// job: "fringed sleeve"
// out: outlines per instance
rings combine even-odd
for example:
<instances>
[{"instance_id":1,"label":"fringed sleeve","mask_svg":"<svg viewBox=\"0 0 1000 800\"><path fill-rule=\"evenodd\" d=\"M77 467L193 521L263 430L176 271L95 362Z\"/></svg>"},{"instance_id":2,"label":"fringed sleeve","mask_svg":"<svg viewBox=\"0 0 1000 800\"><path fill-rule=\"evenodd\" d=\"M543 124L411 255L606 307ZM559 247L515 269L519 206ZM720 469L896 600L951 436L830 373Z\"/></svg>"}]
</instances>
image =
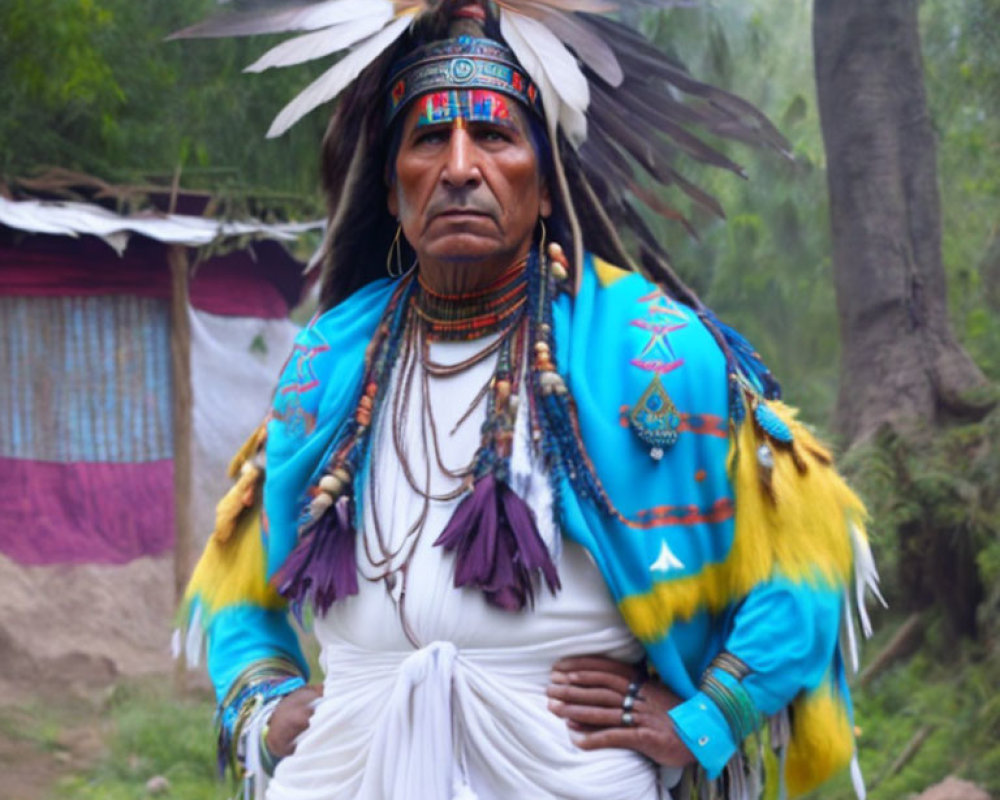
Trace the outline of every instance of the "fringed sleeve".
<instances>
[{"instance_id":1,"label":"fringed sleeve","mask_svg":"<svg viewBox=\"0 0 1000 800\"><path fill-rule=\"evenodd\" d=\"M851 706L838 632L853 651L852 597L862 604L857 610L867 630L863 604L864 587L877 591L877 579L864 532L865 508L833 468L829 453L783 404L748 394L746 412L732 439L729 469L735 492L735 530L733 547L724 569L731 596L745 598L730 609L725 648L704 673L697 693L670 713L680 735L698 759L709 781L720 778L727 798L757 797L766 773L777 781L776 791L794 796L807 793L852 762L855 752ZM767 741L771 754L765 759L762 742Z\"/></svg>"},{"instance_id":2,"label":"fringed sleeve","mask_svg":"<svg viewBox=\"0 0 1000 800\"><path fill-rule=\"evenodd\" d=\"M230 766L236 776L243 774L246 748L241 741L256 713L267 704L303 685L309 672L287 612L287 604L268 582L266 543L262 529L261 488L263 477L262 449L265 435L263 426L253 434L230 465L230 477L235 479L233 487L217 505L216 526L191 577L179 614L181 626L175 635L175 650L192 667L199 665L203 648L207 649L207 665L218 699L217 715L220 771Z\"/></svg>"}]
</instances>

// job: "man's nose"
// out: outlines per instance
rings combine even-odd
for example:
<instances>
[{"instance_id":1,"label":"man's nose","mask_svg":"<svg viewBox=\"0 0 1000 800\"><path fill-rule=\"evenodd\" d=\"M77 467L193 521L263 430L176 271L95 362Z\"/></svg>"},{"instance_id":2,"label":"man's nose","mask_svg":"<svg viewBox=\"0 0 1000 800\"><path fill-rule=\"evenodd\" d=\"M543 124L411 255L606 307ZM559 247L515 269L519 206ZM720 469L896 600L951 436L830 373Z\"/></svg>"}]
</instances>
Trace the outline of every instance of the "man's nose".
<instances>
[{"instance_id":1,"label":"man's nose","mask_svg":"<svg viewBox=\"0 0 1000 800\"><path fill-rule=\"evenodd\" d=\"M475 144L467 128L463 125L456 125L453 129L449 138L445 165L442 175L442 180L450 186L456 188L476 186L480 183L482 178L477 159Z\"/></svg>"}]
</instances>

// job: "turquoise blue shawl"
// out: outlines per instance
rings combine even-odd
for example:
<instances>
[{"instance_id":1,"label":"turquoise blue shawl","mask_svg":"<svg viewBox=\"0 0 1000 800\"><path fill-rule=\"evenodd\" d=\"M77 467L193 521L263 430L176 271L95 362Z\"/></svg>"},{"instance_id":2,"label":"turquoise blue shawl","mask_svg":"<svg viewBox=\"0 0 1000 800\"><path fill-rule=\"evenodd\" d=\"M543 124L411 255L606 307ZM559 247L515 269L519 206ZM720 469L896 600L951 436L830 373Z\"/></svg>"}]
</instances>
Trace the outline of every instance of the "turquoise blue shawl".
<instances>
[{"instance_id":1,"label":"turquoise blue shawl","mask_svg":"<svg viewBox=\"0 0 1000 800\"><path fill-rule=\"evenodd\" d=\"M850 760L854 750L849 704L837 640L845 591L850 588L854 548L863 544L863 508L829 465L829 455L780 403L766 404L747 387L746 423L731 421L727 365L714 338L694 312L670 299L642 278L589 258L577 296L561 295L553 303L556 364L575 398L582 437L598 474L620 514L613 518L577 496L567 481L556 487L556 507L563 534L590 551L612 595L662 681L685 701L671 712L677 730L710 778L718 775L740 749L720 709L698 687L713 657L727 650L751 668L741 685L764 718L795 708L784 776L791 791L804 791ZM313 321L300 335L279 382L268 428L262 517L243 511L242 528L226 542L211 541L189 591L187 606L209 635L209 668L221 699L239 674L256 659L278 654L304 665L282 602L266 584L295 546L305 488L315 480L360 396L365 352L394 286L379 280ZM657 461L630 424L630 415L656 378L679 413L678 438ZM774 465L764 472L756 451L770 439L751 414L758 403L783 421L794 440L774 449Z\"/></svg>"}]
</instances>

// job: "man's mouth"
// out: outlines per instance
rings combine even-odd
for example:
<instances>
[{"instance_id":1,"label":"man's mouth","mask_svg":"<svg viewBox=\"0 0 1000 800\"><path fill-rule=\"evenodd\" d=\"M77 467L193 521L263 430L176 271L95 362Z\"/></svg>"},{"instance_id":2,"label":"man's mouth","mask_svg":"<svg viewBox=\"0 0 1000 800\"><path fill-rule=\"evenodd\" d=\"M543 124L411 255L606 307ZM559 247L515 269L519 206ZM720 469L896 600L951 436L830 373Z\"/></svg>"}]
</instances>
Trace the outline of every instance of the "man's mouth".
<instances>
[{"instance_id":1,"label":"man's mouth","mask_svg":"<svg viewBox=\"0 0 1000 800\"><path fill-rule=\"evenodd\" d=\"M456 221L468 219L468 220L477 219L492 219L491 215L483 211L472 208L454 208L444 210L434 215L433 219L452 220Z\"/></svg>"}]
</instances>

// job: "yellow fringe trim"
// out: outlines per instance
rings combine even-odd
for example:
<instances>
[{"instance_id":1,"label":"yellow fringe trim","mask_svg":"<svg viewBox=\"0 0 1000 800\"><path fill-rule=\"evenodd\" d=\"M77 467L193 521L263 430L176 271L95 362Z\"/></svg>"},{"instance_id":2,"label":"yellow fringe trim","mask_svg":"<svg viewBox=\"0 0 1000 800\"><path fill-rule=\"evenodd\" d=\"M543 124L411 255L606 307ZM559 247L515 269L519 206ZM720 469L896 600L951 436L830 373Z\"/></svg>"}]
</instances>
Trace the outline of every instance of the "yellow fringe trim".
<instances>
[{"instance_id":1,"label":"yellow fringe trim","mask_svg":"<svg viewBox=\"0 0 1000 800\"><path fill-rule=\"evenodd\" d=\"M775 462L771 477L773 496L765 490L756 451L763 441L749 416L732 436L728 467L735 494L735 529L732 549L724 562L707 566L697 575L656 583L648 593L623 598L618 606L629 627L643 641L653 641L663 636L676 620L686 620L702 609L715 613L746 596L754 587L778 574L796 582L820 582L836 588L848 585L852 574L853 554L848 525L855 523L862 532L866 513L862 503L830 465L829 453L802 424L795 420L795 410L775 401L769 405L793 431L795 455L787 448L770 443ZM796 464L796 456L806 470L800 471Z\"/></svg>"},{"instance_id":2,"label":"yellow fringe trim","mask_svg":"<svg viewBox=\"0 0 1000 800\"><path fill-rule=\"evenodd\" d=\"M820 576L828 586L847 586L852 576L853 558L850 525L855 524L862 529L866 515L865 507L832 466L829 451L818 442L809 430L795 419L797 411L779 402L770 402L770 406L793 432L795 454L805 469L801 471L796 465L796 458L787 448L771 443L775 463L771 477L773 501L763 489L762 476L756 453L759 444L754 424L747 419L736 435L736 454L731 455L731 470L735 465L736 521L737 544L743 539L768 552L777 571L793 581L804 582ZM750 588L745 576L737 575L736 584ZM740 568L738 559L733 568Z\"/></svg>"},{"instance_id":3,"label":"yellow fringe trim","mask_svg":"<svg viewBox=\"0 0 1000 800\"><path fill-rule=\"evenodd\" d=\"M834 695L828 684L815 691L799 698L792 704L791 713L793 734L788 745L785 773L786 785L790 796L796 797L810 792L846 767L850 763L855 747L852 727L843 701Z\"/></svg>"},{"instance_id":4,"label":"yellow fringe trim","mask_svg":"<svg viewBox=\"0 0 1000 800\"><path fill-rule=\"evenodd\" d=\"M246 509L251 507L255 504L259 479L261 475L261 471L249 462L244 462L243 470L238 480L223 497L216 506L216 521L213 536L220 544L228 541L236 529L240 517Z\"/></svg>"},{"instance_id":5,"label":"yellow fringe trim","mask_svg":"<svg viewBox=\"0 0 1000 800\"><path fill-rule=\"evenodd\" d=\"M286 607L286 602L266 580L266 559L260 526L260 503L246 513L242 514L231 536L223 541L216 533L211 536L190 580L185 595L185 607L197 599L201 605L204 625L218 611L227 607L246 603L272 610Z\"/></svg>"},{"instance_id":6,"label":"yellow fringe trim","mask_svg":"<svg viewBox=\"0 0 1000 800\"><path fill-rule=\"evenodd\" d=\"M256 503L262 472L254 463L253 459L266 441L266 422L260 425L246 440L228 465L227 475L237 481L216 505L216 514L214 536L220 543L225 543L233 534L242 514Z\"/></svg>"},{"instance_id":7,"label":"yellow fringe trim","mask_svg":"<svg viewBox=\"0 0 1000 800\"><path fill-rule=\"evenodd\" d=\"M241 473L242 468L245 463L250 462L263 445L266 439L266 420L254 430L254 431L241 446L228 465L227 474L231 479L236 479Z\"/></svg>"},{"instance_id":8,"label":"yellow fringe trim","mask_svg":"<svg viewBox=\"0 0 1000 800\"><path fill-rule=\"evenodd\" d=\"M596 274L600 285L605 288L611 285L629 275L630 272L615 266L597 257L593 257L593 262Z\"/></svg>"},{"instance_id":9,"label":"yellow fringe trim","mask_svg":"<svg viewBox=\"0 0 1000 800\"><path fill-rule=\"evenodd\" d=\"M619 601L619 609L630 630L642 641L654 641L662 637L678 619L683 620L691 618L698 610L707 609L714 612L722 610L734 596L728 585L728 569L725 563L708 565L700 574L656 583L648 593L628 596Z\"/></svg>"}]
</instances>

